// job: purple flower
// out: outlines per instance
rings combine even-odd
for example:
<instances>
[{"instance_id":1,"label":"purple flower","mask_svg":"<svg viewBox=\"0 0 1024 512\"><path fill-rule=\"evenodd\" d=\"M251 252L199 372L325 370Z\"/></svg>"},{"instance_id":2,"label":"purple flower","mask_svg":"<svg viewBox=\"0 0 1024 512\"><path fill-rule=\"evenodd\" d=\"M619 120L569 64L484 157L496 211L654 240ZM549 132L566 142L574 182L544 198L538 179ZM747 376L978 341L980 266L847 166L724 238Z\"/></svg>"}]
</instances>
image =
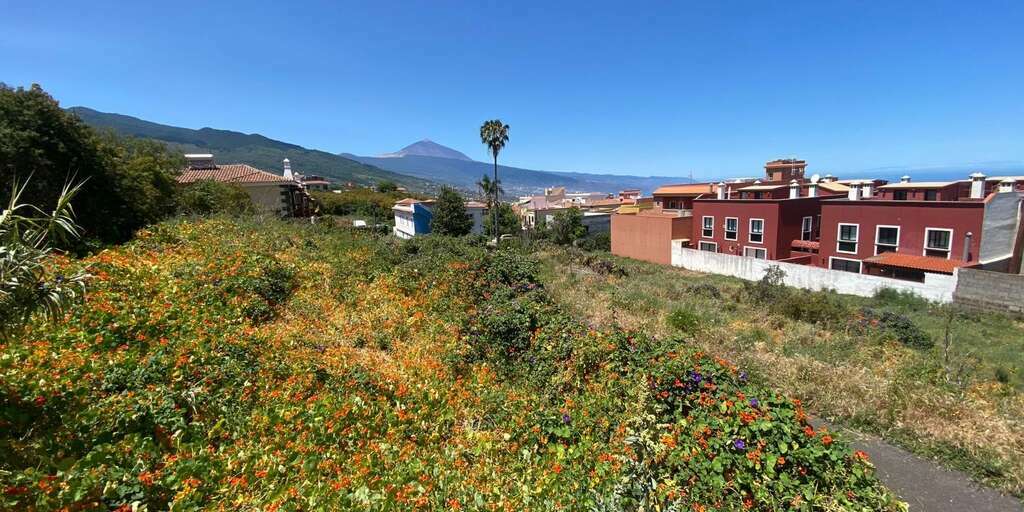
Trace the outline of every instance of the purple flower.
<instances>
[{"instance_id":1,"label":"purple flower","mask_svg":"<svg viewBox=\"0 0 1024 512\"><path fill-rule=\"evenodd\" d=\"M756 408L757 407L759 406L759 402L757 398L751 398L749 402L751 406Z\"/></svg>"},{"instance_id":2,"label":"purple flower","mask_svg":"<svg viewBox=\"0 0 1024 512\"><path fill-rule=\"evenodd\" d=\"M691 380L695 383L700 383L702 379L702 375L700 373L692 371L688 372L690 373Z\"/></svg>"},{"instance_id":3,"label":"purple flower","mask_svg":"<svg viewBox=\"0 0 1024 512\"><path fill-rule=\"evenodd\" d=\"M745 450L746 445L745 444L744 440L740 439L736 439L733 441L734 447L738 450Z\"/></svg>"},{"instance_id":4,"label":"purple flower","mask_svg":"<svg viewBox=\"0 0 1024 512\"><path fill-rule=\"evenodd\" d=\"M568 413L564 413L562 416L562 420L564 424L569 424L571 420L571 418L569 414Z\"/></svg>"},{"instance_id":5,"label":"purple flower","mask_svg":"<svg viewBox=\"0 0 1024 512\"><path fill-rule=\"evenodd\" d=\"M739 378L741 382L745 382L746 381L748 376L747 373L748 372L742 371L739 374Z\"/></svg>"}]
</instances>

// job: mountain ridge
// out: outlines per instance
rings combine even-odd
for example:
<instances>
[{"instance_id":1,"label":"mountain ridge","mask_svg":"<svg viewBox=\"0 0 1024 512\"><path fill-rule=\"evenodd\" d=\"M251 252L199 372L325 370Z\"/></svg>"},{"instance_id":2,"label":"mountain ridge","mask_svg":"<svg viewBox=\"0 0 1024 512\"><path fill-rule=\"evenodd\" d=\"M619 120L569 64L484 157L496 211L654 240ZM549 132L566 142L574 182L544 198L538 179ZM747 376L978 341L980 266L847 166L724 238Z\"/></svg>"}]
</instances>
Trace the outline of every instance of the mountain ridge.
<instances>
[{"instance_id":1,"label":"mountain ridge","mask_svg":"<svg viewBox=\"0 0 1024 512\"><path fill-rule=\"evenodd\" d=\"M245 163L270 172L280 173L283 159L288 158L296 171L308 175L320 175L338 182L352 182L363 185L369 185L385 180L393 181L414 190L427 191L436 189L438 185L429 180L397 173L330 153L272 139L262 135L205 127L198 130L161 124L122 114L101 112L87 107L77 106L66 109L87 124L95 128L112 130L120 135L151 139L161 142L182 153L213 153L216 161L222 163Z\"/></svg>"}]
</instances>

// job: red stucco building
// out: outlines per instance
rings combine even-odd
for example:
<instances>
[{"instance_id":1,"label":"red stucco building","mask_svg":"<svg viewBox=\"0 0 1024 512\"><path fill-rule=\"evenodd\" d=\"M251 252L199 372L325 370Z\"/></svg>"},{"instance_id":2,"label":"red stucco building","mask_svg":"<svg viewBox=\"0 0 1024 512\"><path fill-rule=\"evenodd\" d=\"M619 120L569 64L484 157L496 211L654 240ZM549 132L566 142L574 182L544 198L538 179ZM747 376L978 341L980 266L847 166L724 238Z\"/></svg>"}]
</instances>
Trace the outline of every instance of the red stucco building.
<instances>
[{"instance_id":1,"label":"red stucco building","mask_svg":"<svg viewBox=\"0 0 1024 512\"><path fill-rule=\"evenodd\" d=\"M847 193L848 186L833 181L807 180L804 175L807 163L802 160L788 159L768 162L765 167L766 181L722 183L715 185L715 196L693 199L694 230L691 247L701 250L772 260L786 260L808 264L818 264L817 247L822 202Z\"/></svg>"},{"instance_id":2,"label":"red stucco building","mask_svg":"<svg viewBox=\"0 0 1024 512\"><path fill-rule=\"evenodd\" d=\"M1005 271L1013 258L1020 225L1020 186L1012 180L990 179L976 172L968 181L913 183L907 178L900 182L879 187L875 195L866 198L862 193L850 193L847 198L823 201L821 215L820 264L829 269L913 280L924 280L924 273L952 274L959 267L971 267Z\"/></svg>"}]
</instances>

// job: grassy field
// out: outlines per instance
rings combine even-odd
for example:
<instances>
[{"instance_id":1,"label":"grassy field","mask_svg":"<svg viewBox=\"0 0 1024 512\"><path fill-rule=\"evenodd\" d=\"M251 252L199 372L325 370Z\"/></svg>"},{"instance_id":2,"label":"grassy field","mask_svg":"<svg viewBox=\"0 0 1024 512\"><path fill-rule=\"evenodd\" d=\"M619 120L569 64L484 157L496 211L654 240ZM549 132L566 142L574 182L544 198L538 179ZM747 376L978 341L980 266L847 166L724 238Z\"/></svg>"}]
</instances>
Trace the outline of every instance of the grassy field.
<instances>
[{"instance_id":1,"label":"grassy field","mask_svg":"<svg viewBox=\"0 0 1024 512\"><path fill-rule=\"evenodd\" d=\"M949 465L969 472L981 482L1019 496L1024 495L1024 394L1024 322L996 314L963 313L897 293L886 293L872 299L788 290L783 297L758 297L757 288L734 278L703 274L611 256L550 250L543 255L543 280L557 300L598 327L619 326L665 336L684 334L694 346L748 367L757 377L779 391L799 399L816 415L862 430L877 433L920 454L937 457ZM948 326L950 348L944 348Z\"/></svg>"}]
</instances>

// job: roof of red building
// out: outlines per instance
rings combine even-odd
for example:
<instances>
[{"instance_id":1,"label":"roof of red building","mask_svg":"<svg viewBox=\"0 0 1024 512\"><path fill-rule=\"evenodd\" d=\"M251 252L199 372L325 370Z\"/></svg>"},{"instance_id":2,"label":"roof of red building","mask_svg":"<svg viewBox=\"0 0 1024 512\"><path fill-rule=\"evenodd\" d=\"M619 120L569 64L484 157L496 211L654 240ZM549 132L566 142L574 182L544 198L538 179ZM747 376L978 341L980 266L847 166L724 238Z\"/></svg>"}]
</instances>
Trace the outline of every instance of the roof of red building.
<instances>
[{"instance_id":1,"label":"roof of red building","mask_svg":"<svg viewBox=\"0 0 1024 512\"><path fill-rule=\"evenodd\" d=\"M819 185L822 188L834 192L848 192L850 188L846 185L838 182L820 182Z\"/></svg>"},{"instance_id":2,"label":"roof of red building","mask_svg":"<svg viewBox=\"0 0 1024 512\"><path fill-rule=\"evenodd\" d=\"M903 253L887 252L872 257L866 258L864 262L880 265L896 267L933 272L938 272L952 274L956 268L967 266L968 263L960 260L948 259L935 257L912 255Z\"/></svg>"},{"instance_id":3,"label":"roof of red building","mask_svg":"<svg viewBox=\"0 0 1024 512\"><path fill-rule=\"evenodd\" d=\"M271 173L243 164L227 164L225 165L218 165L211 168L187 168L180 175L176 177L176 181L184 184L207 180L234 183L288 183L293 181L282 176Z\"/></svg>"},{"instance_id":4,"label":"roof of red building","mask_svg":"<svg viewBox=\"0 0 1024 512\"><path fill-rule=\"evenodd\" d=\"M893 183L877 187L880 189L912 189L935 188L943 188L953 184L956 182L901 182L899 183Z\"/></svg>"},{"instance_id":5,"label":"roof of red building","mask_svg":"<svg viewBox=\"0 0 1024 512\"><path fill-rule=\"evenodd\" d=\"M820 241L800 240L793 240L791 244L791 248L808 249L816 250L820 249Z\"/></svg>"},{"instance_id":6,"label":"roof of red building","mask_svg":"<svg viewBox=\"0 0 1024 512\"><path fill-rule=\"evenodd\" d=\"M782 184L756 184L758 185L753 185L736 189L738 191L762 191L775 190L787 186Z\"/></svg>"},{"instance_id":7,"label":"roof of red building","mask_svg":"<svg viewBox=\"0 0 1024 512\"><path fill-rule=\"evenodd\" d=\"M667 185L660 187L653 192L653 195L696 195L712 192L712 184L708 183L704 183L702 184L683 184Z\"/></svg>"}]
</instances>

